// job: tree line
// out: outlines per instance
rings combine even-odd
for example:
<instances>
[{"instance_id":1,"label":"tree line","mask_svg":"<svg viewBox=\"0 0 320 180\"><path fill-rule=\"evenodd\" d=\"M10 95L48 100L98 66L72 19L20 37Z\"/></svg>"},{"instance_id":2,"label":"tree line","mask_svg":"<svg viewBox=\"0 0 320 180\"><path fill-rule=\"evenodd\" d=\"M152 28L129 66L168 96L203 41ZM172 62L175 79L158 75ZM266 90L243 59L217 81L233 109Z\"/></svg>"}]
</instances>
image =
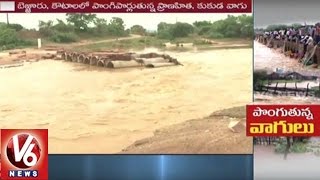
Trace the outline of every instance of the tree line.
<instances>
[{"instance_id":1,"label":"tree line","mask_svg":"<svg viewBox=\"0 0 320 180\"><path fill-rule=\"evenodd\" d=\"M120 18L116 17L112 17L109 23L106 19L96 17L96 14L72 13L70 13L65 15L68 17L66 19L67 23L61 20L57 19L57 23L51 20L46 22L42 21L39 22L39 33L43 36L41 37L46 37L55 42L62 43L74 42L80 39L81 36L88 35L97 37L104 36L125 36L129 34L125 29L124 21Z\"/></svg>"},{"instance_id":2,"label":"tree line","mask_svg":"<svg viewBox=\"0 0 320 180\"><path fill-rule=\"evenodd\" d=\"M256 28L255 31L276 31L285 30L289 28L298 29L302 27L303 27L303 25L299 23L293 23L295 24L288 25L284 24L280 24L270 25L265 28Z\"/></svg>"},{"instance_id":3,"label":"tree line","mask_svg":"<svg viewBox=\"0 0 320 180\"><path fill-rule=\"evenodd\" d=\"M163 22L159 23L157 30L159 38L168 39L173 39L181 37L186 37L191 34L195 34L203 37L216 39L219 38L252 38L254 33L253 28L253 17L251 16L243 15L239 16L235 16L229 15L226 19L215 21L214 22L208 21L197 21L192 24L178 22L174 24L170 24Z\"/></svg>"},{"instance_id":4,"label":"tree line","mask_svg":"<svg viewBox=\"0 0 320 180\"><path fill-rule=\"evenodd\" d=\"M33 44L32 42L24 40L18 36L18 32L22 30L23 28L21 25L17 24L12 24L0 23L0 51L2 50L11 49L15 48L19 46L28 46Z\"/></svg>"},{"instance_id":5,"label":"tree line","mask_svg":"<svg viewBox=\"0 0 320 180\"><path fill-rule=\"evenodd\" d=\"M125 27L125 22L120 17L113 17L108 21L103 18L99 18L96 14L86 13L67 13L65 21L59 19L46 21L40 21L38 26L40 30L27 30L19 24L10 24L0 23L0 50L11 49L20 46L28 45L36 43L25 39L25 37L19 37L19 33L22 31L32 31L36 33L38 38L43 38L50 41L58 43L64 43L75 42L83 38L96 37L120 37L127 36L130 34L136 34L146 36L153 36L161 39L174 40L174 39L187 37L193 35L209 38L252 38L254 33L253 28L253 17L245 15L237 16L229 15L226 19L215 21L197 21L192 24L179 22L172 24L164 22L159 23L156 32L148 32L142 25L135 25L127 29Z\"/></svg>"}]
</instances>

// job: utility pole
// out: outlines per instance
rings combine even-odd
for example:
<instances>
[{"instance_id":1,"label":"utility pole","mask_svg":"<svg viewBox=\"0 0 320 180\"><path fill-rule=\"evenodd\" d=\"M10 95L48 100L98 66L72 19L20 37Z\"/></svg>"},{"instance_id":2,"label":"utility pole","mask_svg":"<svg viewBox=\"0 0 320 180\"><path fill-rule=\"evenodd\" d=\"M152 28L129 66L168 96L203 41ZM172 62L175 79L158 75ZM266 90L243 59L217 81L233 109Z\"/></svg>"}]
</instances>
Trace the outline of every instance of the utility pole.
<instances>
[{"instance_id":1,"label":"utility pole","mask_svg":"<svg viewBox=\"0 0 320 180\"><path fill-rule=\"evenodd\" d=\"M8 14L10 13L6 13L7 25L9 25L9 15Z\"/></svg>"},{"instance_id":2,"label":"utility pole","mask_svg":"<svg viewBox=\"0 0 320 180\"><path fill-rule=\"evenodd\" d=\"M145 49L147 47L146 43L147 39L147 35L145 31L144 33L144 39Z\"/></svg>"}]
</instances>

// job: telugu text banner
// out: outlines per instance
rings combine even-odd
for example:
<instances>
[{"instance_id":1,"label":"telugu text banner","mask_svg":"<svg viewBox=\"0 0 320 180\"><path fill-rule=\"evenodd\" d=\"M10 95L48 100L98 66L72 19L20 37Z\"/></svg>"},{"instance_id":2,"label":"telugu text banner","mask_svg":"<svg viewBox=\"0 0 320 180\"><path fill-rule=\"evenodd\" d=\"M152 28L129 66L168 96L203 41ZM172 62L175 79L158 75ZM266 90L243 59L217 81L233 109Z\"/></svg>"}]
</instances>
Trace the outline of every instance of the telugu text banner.
<instances>
[{"instance_id":1,"label":"telugu text banner","mask_svg":"<svg viewBox=\"0 0 320 180\"><path fill-rule=\"evenodd\" d=\"M320 105L247 105L247 127L246 125L247 136L320 136Z\"/></svg>"},{"instance_id":2,"label":"telugu text banner","mask_svg":"<svg viewBox=\"0 0 320 180\"><path fill-rule=\"evenodd\" d=\"M12 10L17 13L48 13L52 12L85 13L252 13L252 0L223 0L219 1L215 0L189 0L191 1L179 0L175 1L167 0L140 1L136 0L128 1L129 0L114 1L96 0L92 1L70 0L59 1L45 0L41 1L37 0L18 0L14 1L9 1L10 6L10 10L6 8L0 11L1 12L12 12ZM10 2L14 2L14 7L15 8L11 7L13 3ZM6 2L6 6L9 4Z\"/></svg>"}]
</instances>

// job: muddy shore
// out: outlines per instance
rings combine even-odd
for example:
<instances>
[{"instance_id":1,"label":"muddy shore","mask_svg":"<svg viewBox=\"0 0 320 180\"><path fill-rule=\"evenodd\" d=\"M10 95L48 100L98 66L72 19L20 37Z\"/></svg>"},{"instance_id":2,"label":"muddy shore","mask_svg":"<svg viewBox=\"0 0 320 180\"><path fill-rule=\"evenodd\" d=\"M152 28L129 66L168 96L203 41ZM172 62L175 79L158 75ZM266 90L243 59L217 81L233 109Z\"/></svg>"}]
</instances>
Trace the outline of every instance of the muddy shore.
<instances>
[{"instance_id":1,"label":"muddy shore","mask_svg":"<svg viewBox=\"0 0 320 180\"><path fill-rule=\"evenodd\" d=\"M245 121L246 116L245 112L246 112L245 106L240 106L217 111L206 118L191 120L178 124L156 130L152 137L143 139L136 142L122 151L121 153L127 154L136 153L160 153L158 152L167 153L190 154L252 154L252 137L246 137L245 129L244 128L238 133L231 132L227 127L230 121L233 120Z\"/></svg>"}]
</instances>

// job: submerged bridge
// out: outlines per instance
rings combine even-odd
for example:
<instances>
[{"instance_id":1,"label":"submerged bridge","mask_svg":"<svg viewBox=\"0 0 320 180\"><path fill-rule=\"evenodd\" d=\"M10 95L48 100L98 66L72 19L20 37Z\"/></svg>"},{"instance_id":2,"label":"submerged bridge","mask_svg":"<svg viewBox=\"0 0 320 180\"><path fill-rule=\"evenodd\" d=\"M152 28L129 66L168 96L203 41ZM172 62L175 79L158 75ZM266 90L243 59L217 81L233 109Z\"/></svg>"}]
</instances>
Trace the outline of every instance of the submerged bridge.
<instances>
[{"instance_id":1,"label":"submerged bridge","mask_svg":"<svg viewBox=\"0 0 320 180\"><path fill-rule=\"evenodd\" d=\"M257 84L254 88L255 93L256 92L260 92L264 94L269 94L285 96L304 96L309 97L307 96L316 97L320 97L319 93L320 91L320 82L318 86L318 87L313 89L311 88L310 87L308 82L306 86L307 87L298 87L297 82L294 83L294 87L287 87L287 83L286 81L282 87L279 87L278 84L280 83L276 82L274 86L270 83L268 83L268 85L261 84Z\"/></svg>"},{"instance_id":2,"label":"submerged bridge","mask_svg":"<svg viewBox=\"0 0 320 180\"><path fill-rule=\"evenodd\" d=\"M81 63L90 65L103 67L110 68L117 68L140 67L153 68L158 67L171 66L182 65L177 59L170 56L166 54L148 53L144 54L129 53L110 51L99 52L89 53L74 52L62 51L57 51L57 55L55 59L58 60L63 60L71 62Z\"/></svg>"}]
</instances>

